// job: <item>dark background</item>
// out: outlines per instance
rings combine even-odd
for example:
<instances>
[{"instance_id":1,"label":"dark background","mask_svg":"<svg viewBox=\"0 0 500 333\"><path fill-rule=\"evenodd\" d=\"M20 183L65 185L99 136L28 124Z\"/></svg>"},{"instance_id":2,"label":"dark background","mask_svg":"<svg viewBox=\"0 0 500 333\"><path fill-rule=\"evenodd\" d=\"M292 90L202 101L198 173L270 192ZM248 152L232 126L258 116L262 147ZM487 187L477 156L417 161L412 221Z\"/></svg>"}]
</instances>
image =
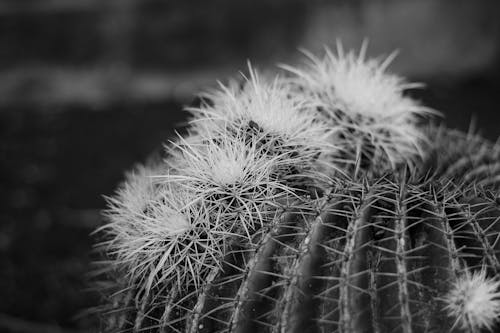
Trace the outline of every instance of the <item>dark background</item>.
<instances>
[{"instance_id":1,"label":"dark background","mask_svg":"<svg viewBox=\"0 0 500 333\"><path fill-rule=\"evenodd\" d=\"M103 195L111 195L126 169L143 160L169 138L186 118L181 106L191 103L196 92L245 68L248 58L260 69L270 69L279 61L296 63L300 46L315 52L340 38L347 47L359 48L364 37L370 38L370 55L387 54L397 48L401 52L391 69L427 84L427 88L414 93L415 97L444 113L450 126L468 129L472 115L485 137L495 140L500 131L497 99L500 95L500 26L497 18L500 8L499 1L363 0L342 1L290 0L0 0L0 332L85 332L95 327L95 317L82 315L82 311L97 304L96 294L87 291L86 275L90 269L92 238L90 234L101 222L100 211L105 205Z\"/></svg>"}]
</instances>

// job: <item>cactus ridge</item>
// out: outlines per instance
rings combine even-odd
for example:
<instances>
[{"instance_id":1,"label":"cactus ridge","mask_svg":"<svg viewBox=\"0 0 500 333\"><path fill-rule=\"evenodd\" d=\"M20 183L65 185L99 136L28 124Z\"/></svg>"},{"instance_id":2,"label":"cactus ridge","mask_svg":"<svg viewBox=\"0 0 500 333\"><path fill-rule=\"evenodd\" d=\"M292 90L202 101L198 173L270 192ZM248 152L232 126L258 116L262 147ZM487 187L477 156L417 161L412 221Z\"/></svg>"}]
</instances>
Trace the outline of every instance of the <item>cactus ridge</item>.
<instances>
[{"instance_id":1,"label":"cactus ridge","mask_svg":"<svg viewBox=\"0 0 500 333\"><path fill-rule=\"evenodd\" d=\"M264 81L249 65L250 75L240 84L221 85L200 107L190 109L193 115L189 136L180 138L166 146L167 158L136 169L109 201L108 222L97 231L104 238L99 247L107 256L102 273L107 276L99 287L109 302L99 311L105 318L103 330L122 332L346 332L482 332L497 329L500 311L500 201L497 194L500 171L500 145L488 142L479 136L418 123L430 110L402 94L414 85L384 71L391 60L366 60L364 54L345 53L339 46L337 56L327 51L324 60L310 55L310 69L286 67L292 76ZM362 90L359 101L350 100L354 88Z\"/></svg>"},{"instance_id":2,"label":"cactus ridge","mask_svg":"<svg viewBox=\"0 0 500 333\"><path fill-rule=\"evenodd\" d=\"M474 184L486 188L498 189L500 181L500 147L499 143L492 143L486 140L479 135L472 132L466 133L456 130L451 130L442 126L436 127L432 126L428 130L427 136L436 144L432 148L432 158L428 159L426 164L424 164L424 169L431 170L436 178L449 179L467 184Z\"/></svg>"},{"instance_id":3,"label":"cactus ridge","mask_svg":"<svg viewBox=\"0 0 500 333\"><path fill-rule=\"evenodd\" d=\"M450 284L455 283L472 269L478 268L497 274L500 267L498 261L500 250L498 235L500 228L496 219L485 214L493 210L498 213L498 204L494 201L483 200L471 205L461 191L437 184L418 184L381 178L375 182L361 184L357 182L337 186L328 196L306 204L301 212L288 206L264 228L255 233L251 241L243 246L238 242L230 246L221 267L215 266L203 278L203 287L180 292L167 288L155 290L154 295L166 298L164 302L153 301L128 321L136 331L164 327L165 331L192 332L301 332L305 330L321 332L343 332L368 331L373 327L374 331L385 332L395 330L404 332L452 330L453 322L447 318L442 300L450 290ZM148 313L163 312L162 316L148 318Z\"/></svg>"}]
</instances>

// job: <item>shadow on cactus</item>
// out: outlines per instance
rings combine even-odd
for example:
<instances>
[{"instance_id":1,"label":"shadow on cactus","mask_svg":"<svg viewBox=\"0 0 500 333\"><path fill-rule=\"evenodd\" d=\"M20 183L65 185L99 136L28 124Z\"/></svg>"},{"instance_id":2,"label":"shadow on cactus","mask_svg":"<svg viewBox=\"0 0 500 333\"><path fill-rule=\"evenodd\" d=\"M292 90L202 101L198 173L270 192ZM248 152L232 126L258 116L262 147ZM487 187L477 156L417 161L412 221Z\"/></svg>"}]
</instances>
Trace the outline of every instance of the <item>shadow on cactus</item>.
<instances>
[{"instance_id":1,"label":"shadow on cactus","mask_svg":"<svg viewBox=\"0 0 500 333\"><path fill-rule=\"evenodd\" d=\"M104 302L97 312L102 316L102 330L113 332L415 332L492 332L500 330L500 201L498 193L500 178L500 147L477 136L433 125L430 116L437 113L407 96L404 91L418 86L385 71L394 55L381 59L365 59L366 44L359 53L345 52L339 44L336 54L327 49L323 57L309 55L304 67L281 66L286 70L274 78L264 78L249 65L249 75L206 94L200 107L187 109L193 114L188 135L166 145L166 158L135 169L109 200L106 223L96 233L102 240L98 247L104 257L97 275Z\"/></svg>"}]
</instances>

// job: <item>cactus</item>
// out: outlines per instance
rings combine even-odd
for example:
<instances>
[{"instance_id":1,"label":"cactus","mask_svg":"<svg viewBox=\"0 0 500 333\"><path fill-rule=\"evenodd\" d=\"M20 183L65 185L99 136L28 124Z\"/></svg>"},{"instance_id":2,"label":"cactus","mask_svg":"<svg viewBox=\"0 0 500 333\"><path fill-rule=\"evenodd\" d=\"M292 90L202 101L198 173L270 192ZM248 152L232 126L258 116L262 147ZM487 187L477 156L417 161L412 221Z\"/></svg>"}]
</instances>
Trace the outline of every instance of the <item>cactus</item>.
<instances>
[{"instance_id":1,"label":"cactus","mask_svg":"<svg viewBox=\"0 0 500 333\"><path fill-rule=\"evenodd\" d=\"M418 86L385 71L394 55L382 60L365 58L365 45L359 54L344 52L339 44L336 55L327 49L323 59L309 54L307 63L301 67L283 66L285 73L273 79L263 78L251 67L241 83L234 81L204 95L202 105L188 109L192 115L189 134L167 144L165 157L136 168L108 201L107 223L96 231L102 239L98 246L106 258L101 264L99 288L105 300L99 311L103 318L103 331L134 332L473 332L493 331L500 329L500 202L497 190L500 179L499 146L474 135L428 124L434 111L405 95L406 90Z\"/></svg>"}]
</instances>

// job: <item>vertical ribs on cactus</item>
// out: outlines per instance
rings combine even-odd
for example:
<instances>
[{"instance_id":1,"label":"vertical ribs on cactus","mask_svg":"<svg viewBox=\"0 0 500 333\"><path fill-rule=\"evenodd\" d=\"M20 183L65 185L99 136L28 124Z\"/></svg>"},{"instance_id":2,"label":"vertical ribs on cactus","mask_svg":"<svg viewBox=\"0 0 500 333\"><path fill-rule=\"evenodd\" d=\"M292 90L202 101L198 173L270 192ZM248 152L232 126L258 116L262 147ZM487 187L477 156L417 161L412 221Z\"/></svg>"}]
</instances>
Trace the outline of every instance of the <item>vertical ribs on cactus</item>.
<instances>
[{"instance_id":1,"label":"vertical ribs on cactus","mask_svg":"<svg viewBox=\"0 0 500 333\"><path fill-rule=\"evenodd\" d=\"M426 124L425 117L435 112L404 95L405 90L416 86L395 75L385 72L394 55L382 60L365 58L366 46L358 53L344 52L339 45L336 56L328 49L323 59L308 54L309 65L302 68L285 66L286 71L273 79L261 77L252 66L241 84L223 85L205 96L200 106L187 109L193 114L188 135L166 145L166 159L138 168L128 176L115 195L108 199L107 222L97 232L104 240L99 247L105 257L105 301L102 310L104 331L135 332L379 332L486 332L500 329L500 250L499 147L475 135Z\"/></svg>"}]
</instances>

